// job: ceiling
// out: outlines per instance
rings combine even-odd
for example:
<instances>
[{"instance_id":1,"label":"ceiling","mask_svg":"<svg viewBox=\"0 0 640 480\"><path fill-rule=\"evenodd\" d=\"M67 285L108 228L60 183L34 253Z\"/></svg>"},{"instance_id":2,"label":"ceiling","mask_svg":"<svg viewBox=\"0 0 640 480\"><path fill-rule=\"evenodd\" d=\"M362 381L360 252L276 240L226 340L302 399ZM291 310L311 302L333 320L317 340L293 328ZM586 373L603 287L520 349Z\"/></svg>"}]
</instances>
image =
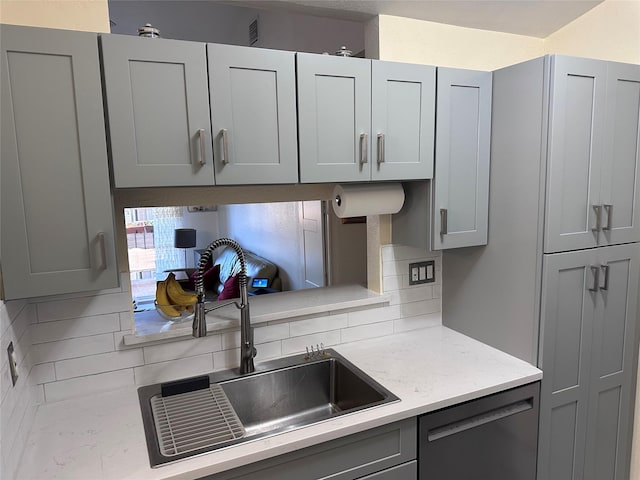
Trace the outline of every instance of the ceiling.
<instances>
[{"instance_id":1,"label":"ceiling","mask_svg":"<svg viewBox=\"0 0 640 480\"><path fill-rule=\"evenodd\" d=\"M378 14L392 15L473 28L511 33L544 38L580 16L603 1L601 0L233 0L225 3L263 9L284 9L289 11L361 21L367 20Z\"/></svg>"}]
</instances>

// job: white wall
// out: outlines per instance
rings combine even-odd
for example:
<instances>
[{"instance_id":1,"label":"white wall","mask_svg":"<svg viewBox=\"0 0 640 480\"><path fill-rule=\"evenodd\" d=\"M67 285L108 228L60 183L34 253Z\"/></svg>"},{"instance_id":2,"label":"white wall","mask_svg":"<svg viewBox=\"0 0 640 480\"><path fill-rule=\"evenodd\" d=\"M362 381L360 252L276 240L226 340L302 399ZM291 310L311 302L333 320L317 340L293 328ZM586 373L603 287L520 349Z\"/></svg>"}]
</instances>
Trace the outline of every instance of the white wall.
<instances>
[{"instance_id":1,"label":"white wall","mask_svg":"<svg viewBox=\"0 0 640 480\"><path fill-rule=\"evenodd\" d=\"M585 14L545 39L545 50L549 53L556 53L593 58L640 64L640 0L606 0Z\"/></svg>"},{"instance_id":2,"label":"white wall","mask_svg":"<svg viewBox=\"0 0 640 480\"><path fill-rule=\"evenodd\" d=\"M295 290L305 288L304 279L302 273L301 259L303 255L300 235L299 212L300 206L298 202L277 202L279 203L257 204L224 205L219 206L218 227L221 236L227 236L239 242L242 247L259 255L271 261L277 265L284 290Z\"/></svg>"},{"instance_id":3,"label":"white wall","mask_svg":"<svg viewBox=\"0 0 640 480\"><path fill-rule=\"evenodd\" d=\"M109 14L113 23L111 29L112 33L137 35L137 28L149 22L159 29L162 37L167 38L249 46L249 25L258 18L259 41L253 46L264 48L321 53L325 51L334 52L342 45L346 45L356 53L364 48L364 24L357 22L291 13L277 10L273 11L234 6L211 2L188 0L184 1L166 0L159 1L139 0L126 1L112 0L109 4Z\"/></svg>"},{"instance_id":4,"label":"white wall","mask_svg":"<svg viewBox=\"0 0 640 480\"><path fill-rule=\"evenodd\" d=\"M214 2L198 1L175 1L171 0L163 1L136 0L128 1L117 0L109 2L109 16L114 23L111 28L111 33L137 35L137 28L149 22L160 30L161 37L165 38L239 45L248 45L249 33L249 24L257 17L258 11L253 9L223 5Z\"/></svg>"},{"instance_id":5,"label":"white wall","mask_svg":"<svg viewBox=\"0 0 640 480\"><path fill-rule=\"evenodd\" d=\"M379 38L379 59L386 60L482 70L493 70L539 56L544 54L544 43L542 39L518 35L474 29L386 15L380 15L378 20ZM366 29L376 28L375 24L370 23Z\"/></svg>"},{"instance_id":6,"label":"white wall","mask_svg":"<svg viewBox=\"0 0 640 480\"><path fill-rule=\"evenodd\" d=\"M0 0L0 23L84 31L101 32L110 32L107 0Z\"/></svg>"}]
</instances>

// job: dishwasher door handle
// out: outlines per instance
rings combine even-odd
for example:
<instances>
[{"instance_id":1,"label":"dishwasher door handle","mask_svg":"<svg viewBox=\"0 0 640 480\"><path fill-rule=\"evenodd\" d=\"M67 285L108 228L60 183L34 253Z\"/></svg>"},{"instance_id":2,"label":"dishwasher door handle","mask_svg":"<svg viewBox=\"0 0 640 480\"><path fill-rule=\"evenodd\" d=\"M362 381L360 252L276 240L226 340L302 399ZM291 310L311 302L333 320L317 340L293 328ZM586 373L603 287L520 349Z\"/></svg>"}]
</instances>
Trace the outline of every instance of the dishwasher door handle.
<instances>
[{"instance_id":1,"label":"dishwasher door handle","mask_svg":"<svg viewBox=\"0 0 640 480\"><path fill-rule=\"evenodd\" d=\"M443 426L430 429L427 432L427 441L431 442L486 424L517 414L524 412L533 408L533 398L517 401L502 407L496 408Z\"/></svg>"}]
</instances>

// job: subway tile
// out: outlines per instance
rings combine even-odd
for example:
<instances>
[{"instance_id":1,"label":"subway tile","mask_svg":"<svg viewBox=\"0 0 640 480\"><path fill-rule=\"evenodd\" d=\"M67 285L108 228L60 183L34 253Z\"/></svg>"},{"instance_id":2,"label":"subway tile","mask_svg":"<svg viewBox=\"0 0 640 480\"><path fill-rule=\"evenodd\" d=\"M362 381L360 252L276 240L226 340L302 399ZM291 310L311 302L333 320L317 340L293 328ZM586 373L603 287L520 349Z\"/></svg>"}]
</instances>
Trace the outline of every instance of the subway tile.
<instances>
[{"instance_id":1,"label":"subway tile","mask_svg":"<svg viewBox=\"0 0 640 480\"><path fill-rule=\"evenodd\" d=\"M55 362L55 372L57 380L64 380L70 378L80 377L140 366L145 364L141 348L128 350L112 352L65 360Z\"/></svg>"},{"instance_id":2,"label":"subway tile","mask_svg":"<svg viewBox=\"0 0 640 480\"><path fill-rule=\"evenodd\" d=\"M35 344L107 333L121 330L119 315L116 313L110 314L64 320L54 321L36 324L32 328L33 343Z\"/></svg>"},{"instance_id":3,"label":"subway tile","mask_svg":"<svg viewBox=\"0 0 640 480\"><path fill-rule=\"evenodd\" d=\"M341 344L341 337L339 329L333 331L325 332L291 338L282 340L282 349L283 355L287 355L291 354L304 352L305 348L322 344L326 347Z\"/></svg>"},{"instance_id":4,"label":"subway tile","mask_svg":"<svg viewBox=\"0 0 640 480\"><path fill-rule=\"evenodd\" d=\"M120 312L119 314L120 326L120 330L123 331L129 331L134 329L134 323L133 316L131 312Z\"/></svg>"},{"instance_id":5,"label":"subway tile","mask_svg":"<svg viewBox=\"0 0 640 480\"><path fill-rule=\"evenodd\" d=\"M126 331L127 330L123 331L115 332L113 333L114 337L114 341L115 349L118 350L125 350L131 348L124 345L124 340L123 340L126 335L132 335L134 331L130 330Z\"/></svg>"},{"instance_id":6,"label":"subway tile","mask_svg":"<svg viewBox=\"0 0 640 480\"><path fill-rule=\"evenodd\" d=\"M442 289L441 285L433 285L433 298L441 298L442 296Z\"/></svg>"},{"instance_id":7,"label":"subway tile","mask_svg":"<svg viewBox=\"0 0 640 480\"><path fill-rule=\"evenodd\" d=\"M62 400L82 395L121 388L127 386L134 385L134 374L132 368L93 375L92 375L48 383L44 385L45 398L46 402L50 402Z\"/></svg>"},{"instance_id":8,"label":"subway tile","mask_svg":"<svg viewBox=\"0 0 640 480\"><path fill-rule=\"evenodd\" d=\"M405 275L392 275L383 277L383 291L386 293L399 290L403 288L409 288L409 274Z\"/></svg>"},{"instance_id":9,"label":"subway tile","mask_svg":"<svg viewBox=\"0 0 640 480\"><path fill-rule=\"evenodd\" d=\"M135 376L135 383L138 385L144 385L174 380L208 373L213 370L213 357L211 353L164 362L146 365L134 368Z\"/></svg>"},{"instance_id":10,"label":"subway tile","mask_svg":"<svg viewBox=\"0 0 640 480\"><path fill-rule=\"evenodd\" d=\"M257 353L255 360L256 363L259 363L265 360L270 359L278 358L282 356L282 342L280 340L257 344L255 346ZM239 364L239 357L238 362ZM215 358L214 361L215 364Z\"/></svg>"},{"instance_id":11,"label":"subway tile","mask_svg":"<svg viewBox=\"0 0 640 480\"><path fill-rule=\"evenodd\" d=\"M442 311L441 310L441 304L440 299L433 299L424 301L408 303L401 305L401 313L403 318L415 316L420 315L424 315Z\"/></svg>"},{"instance_id":12,"label":"subway tile","mask_svg":"<svg viewBox=\"0 0 640 480\"><path fill-rule=\"evenodd\" d=\"M263 343L281 340L290 336L290 323L279 323L281 324L270 325L262 327L255 327L254 332L254 343Z\"/></svg>"},{"instance_id":13,"label":"subway tile","mask_svg":"<svg viewBox=\"0 0 640 480\"><path fill-rule=\"evenodd\" d=\"M291 337L295 337L328 331L341 329L348 325L348 314L346 313L336 315L332 315L311 319L292 322L290 326L290 333Z\"/></svg>"},{"instance_id":14,"label":"subway tile","mask_svg":"<svg viewBox=\"0 0 640 480\"><path fill-rule=\"evenodd\" d=\"M132 299L130 293L115 293L111 294L83 297L45 302L36 304L39 323L45 322L68 319L122 312L130 312Z\"/></svg>"},{"instance_id":15,"label":"subway tile","mask_svg":"<svg viewBox=\"0 0 640 480\"><path fill-rule=\"evenodd\" d=\"M149 364L178 359L200 355L222 350L222 346L221 335L210 335L200 338L194 338L151 346L144 347L144 360L145 364Z\"/></svg>"},{"instance_id":16,"label":"subway tile","mask_svg":"<svg viewBox=\"0 0 640 480\"><path fill-rule=\"evenodd\" d=\"M400 306L396 305L383 307L368 310L364 310L356 312L350 312L348 315L348 326L352 327L360 325L374 323L401 318L401 311Z\"/></svg>"},{"instance_id":17,"label":"subway tile","mask_svg":"<svg viewBox=\"0 0 640 480\"><path fill-rule=\"evenodd\" d=\"M44 363L42 364L34 365L31 370L29 377L30 381L36 384L42 384L55 381L56 379L55 371L53 363Z\"/></svg>"},{"instance_id":18,"label":"subway tile","mask_svg":"<svg viewBox=\"0 0 640 480\"><path fill-rule=\"evenodd\" d=\"M214 352L213 355L214 370L218 371L223 370L239 367L239 362L240 348L232 348L230 349L226 349L218 352Z\"/></svg>"},{"instance_id":19,"label":"subway tile","mask_svg":"<svg viewBox=\"0 0 640 480\"><path fill-rule=\"evenodd\" d=\"M422 315L394 320L394 333L398 333L441 325L442 323L441 312L433 313L432 314Z\"/></svg>"},{"instance_id":20,"label":"subway tile","mask_svg":"<svg viewBox=\"0 0 640 480\"><path fill-rule=\"evenodd\" d=\"M83 357L96 354L110 352L114 350L114 337L112 333L91 336L33 345L32 349L33 353L33 363L36 364L49 362L72 358Z\"/></svg>"},{"instance_id":21,"label":"subway tile","mask_svg":"<svg viewBox=\"0 0 640 480\"><path fill-rule=\"evenodd\" d=\"M0 336L6 331L16 318L19 314L27 305L26 300L12 300L4 302L0 300Z\"/></svg>"},{"instance_id":22,"label":"subway tile","mask_svg":"<svg viewBox=\"0 0 640 480\"><path fill-rule=\"evenodd\" d=\"M228 332L221 334L222 340L222 347L221 345L222 350L227 350L235 348L239 348L240 344L240 333L239 329L234 331Z\"/></svg>"},{"instance_id":23,"label":"subway tile","mask_svg":"<svg viewBox=\"0 0 640 480\"><path fill-rule=\"evenodd\" d=\"M383 261L395 261L408 260L415 261L415 260L441 258L441 253L438 251L430 251L414 247L403 245L392 245L387 251L383 250Z\"/></svg>"},{"instance_id":24,"label":"subway tile","mask_svg":"<svg viewBox=\"0 0 640 480\"><path fill-rule=\"evenodd\" d=\"M346 328L341 331L342 342L345 343L377 337L389 335L393 333L393 321L386 321L373 324L369 324Z\"/></svg>"},{"instance_id":25,"label":"subway tile","mask_svg":"<svg viewBox=\"0 0 640 480\"><path fill-rule=\"evenodd\" d=\"M431 285L419 285L389 293L391 298L389 303L392 305L397 305L420 301L429 300L433 298L433 289Z\"/></svg>"}]
</instances>

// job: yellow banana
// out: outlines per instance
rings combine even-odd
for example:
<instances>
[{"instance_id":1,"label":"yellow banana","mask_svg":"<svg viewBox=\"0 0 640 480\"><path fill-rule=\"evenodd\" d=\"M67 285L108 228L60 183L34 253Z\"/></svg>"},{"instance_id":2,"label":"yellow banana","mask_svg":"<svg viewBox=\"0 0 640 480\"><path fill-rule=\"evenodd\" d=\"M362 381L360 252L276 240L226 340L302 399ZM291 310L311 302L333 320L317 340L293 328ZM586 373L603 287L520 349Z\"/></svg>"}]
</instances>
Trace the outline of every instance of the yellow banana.
<instances>
[{"instance_id":1,"label":"yellow banana","mask_svg":"<svg viewBox=\"0 0 640 480\"><path fill-rule=\"evenodd\" d=\"M186 309L188 305L194 304L197 300L197 296L194 294L190 294L184 291L182 287L176 279L174 274L170 273L165 281L167 295L173 305L180 311L182 311Z\"/></svg>"},{"instance_id":2,"label":"yellow banana","mask_svg":"<svg viewBox=\"0 0 640 480\"><path fill-rule=\"evenodd\" d=\"M172 305L167 294L167 289L165 280L157 282L156 297L157 307L167 316L171 318L175 318L180 316L180 312Z\"/></svg>"}]
</instances>

